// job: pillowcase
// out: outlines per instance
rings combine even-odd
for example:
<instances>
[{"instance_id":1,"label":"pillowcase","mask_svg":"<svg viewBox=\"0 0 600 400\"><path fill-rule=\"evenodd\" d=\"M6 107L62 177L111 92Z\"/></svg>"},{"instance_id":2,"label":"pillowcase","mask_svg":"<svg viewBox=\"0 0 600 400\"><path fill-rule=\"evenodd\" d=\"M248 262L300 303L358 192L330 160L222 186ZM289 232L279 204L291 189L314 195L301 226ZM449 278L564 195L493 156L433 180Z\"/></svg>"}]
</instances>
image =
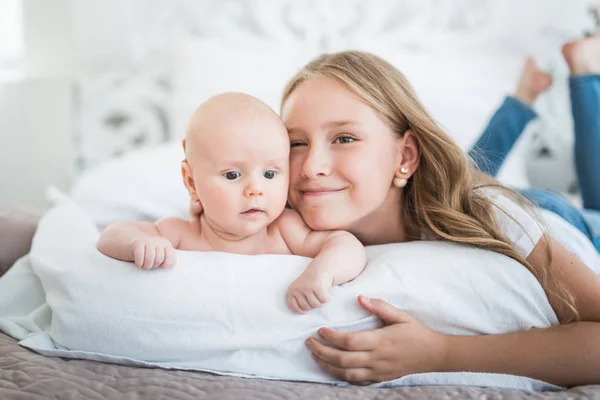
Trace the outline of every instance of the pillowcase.
<instances>
[{"instance_id":1,"label":"pillowcase","mask_svg":"<svg viewBox=\"0 0 600 400\"><path fill-rule=\"evenodd\" d=\"M169 270L142 271L128 263L108 258L95 250L99 232L85 212L72 200L64 199L41 219L29 259L46 293L46 300L53 312L48 334L59 348L149 362L167 367L231 372L283 379L331 382L332 378L324 373L311 358L303 342L321 327L353 331L378 327L379 321L360 307L356 299L358 295L382 298L399 307L438 332L462 335L500 333L556 325L558 321L540 285L527 269L510 258L495 253L448 243L424 241L367 247L369 261L365 271L353 281L332 289L332 299L321 308L300 316L288 309L285 299L287 287L303 270L310 260L304 257L283 255L239 255L216 252L177 251L178 263Z\"/></svg>"},{"instance_id":2,"label":"pillowcase","mask_svg":"<svg viewBox=\"0 0 600 400\"><path fill-rule=\"evenodd\" d=\"M189 209L189 197L181 175L181 162L185 157L180 140L144 149L136 150L105 162L87 171L80 176L71 189L70 195L88 214L95 224L102 227L119 220L140 220L153 221L168 216L176 216L187 217Z\"/></svg>"}]
</instances>

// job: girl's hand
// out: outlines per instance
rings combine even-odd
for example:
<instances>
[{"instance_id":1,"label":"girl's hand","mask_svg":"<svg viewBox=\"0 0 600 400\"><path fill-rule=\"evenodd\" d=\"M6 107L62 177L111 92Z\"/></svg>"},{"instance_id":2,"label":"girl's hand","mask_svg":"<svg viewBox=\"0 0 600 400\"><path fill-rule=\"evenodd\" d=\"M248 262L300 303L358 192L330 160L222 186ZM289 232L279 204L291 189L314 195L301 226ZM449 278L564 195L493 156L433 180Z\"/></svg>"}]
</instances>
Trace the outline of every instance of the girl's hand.
<instances>
[{"instance_id":1,"label":"girl's hand","mask_svg":"<svg viewBox=\"0 0 600 400\"><path fill-rule=\"evenodd\" d=\"M323 327L318 334L332 346L324 344L313 338L309 338L306 343L312 352L313 359L325 370L337 378L352 383L362 385L391 380L410 374L445 370L447 347L446 336L431 330L405 312L379 299L369 299L359 295L359 302L363 308L377 315L387 326L369 331L350 333L341 333Z\"/></svg>"}]
</instances>

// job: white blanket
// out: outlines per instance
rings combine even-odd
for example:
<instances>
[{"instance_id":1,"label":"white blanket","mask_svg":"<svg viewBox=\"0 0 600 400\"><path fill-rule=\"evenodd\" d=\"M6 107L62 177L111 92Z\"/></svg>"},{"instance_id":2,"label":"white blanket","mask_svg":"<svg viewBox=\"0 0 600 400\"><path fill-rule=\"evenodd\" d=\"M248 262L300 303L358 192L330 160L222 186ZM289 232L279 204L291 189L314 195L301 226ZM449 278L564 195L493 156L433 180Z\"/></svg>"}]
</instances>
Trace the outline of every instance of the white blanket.
<instances>
[{"instance_id":1,"label":"white blanket","mask_svg":"<svg viewBox=\"0 0 600 400\"><path fill-rule=\"evenodd\" d=\"M523 266L502 255L447 243L419 242L372 247L368 248L369 265L357 279L333 290L331 302L302 316L291 312L285 304L286 288L310 261L303 257L275 255L246 256L222 253L178 252L178 264L170 270L142 271L127 263L111 259L100 254L95 247L99 232L86 214L72 201L64 199L42 218L29 255L21 259L0 281L0 330L20 340L23 345L46 355L89 359L132 365L146 365L213 372L242 376L341 384L315 365L303 343L322 326L349 331L374 328L380 323L359 307L356 300L358 294L383 298L408 312L431 328L444 333L465 335L501 333L557 325L557 319L537 281ZM553 390L556 386L526 378L495 374L438 373L412 375L378 386L425 385L467 385L505 387L526 390Z\"/></svg>"}]
</instances>

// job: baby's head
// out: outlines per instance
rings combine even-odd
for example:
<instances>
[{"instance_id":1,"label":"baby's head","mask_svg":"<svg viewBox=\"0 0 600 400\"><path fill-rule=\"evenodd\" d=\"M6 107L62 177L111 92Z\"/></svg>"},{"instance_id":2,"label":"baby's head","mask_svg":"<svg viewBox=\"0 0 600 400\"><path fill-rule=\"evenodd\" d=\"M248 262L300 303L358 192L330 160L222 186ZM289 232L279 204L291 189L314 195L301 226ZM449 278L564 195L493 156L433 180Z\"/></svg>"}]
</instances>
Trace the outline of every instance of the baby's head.
<instances>
[{"instance_id":1,"label":"baby's head","mask_svg":"<svg viewBox=\"0 0 600 400\"><path fill-rule=\"evenodd\" d=\"M282 212L286 203L289 181L288 173L290 144L286 129L278 115L268 106L254 97L240 93L224 93L211 98L197 108L191 117L184 142L186 158L182 164L182 172L185 184L193 201L201 201L205 216L213 228L225 235L244 237L255 233L275 220Z\"/></svg>"}]
</instances>

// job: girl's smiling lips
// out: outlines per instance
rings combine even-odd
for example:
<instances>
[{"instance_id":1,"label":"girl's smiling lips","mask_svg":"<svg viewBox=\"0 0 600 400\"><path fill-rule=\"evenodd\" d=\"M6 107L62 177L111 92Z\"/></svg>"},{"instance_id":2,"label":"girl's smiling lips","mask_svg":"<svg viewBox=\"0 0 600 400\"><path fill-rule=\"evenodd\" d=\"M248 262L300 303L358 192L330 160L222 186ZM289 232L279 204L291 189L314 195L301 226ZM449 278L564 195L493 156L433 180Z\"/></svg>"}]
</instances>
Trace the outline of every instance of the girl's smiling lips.
<instances>
[{"instance_id":1,"label":"girl's smiling lips","mask_svg":"<svg viewBox=\"0 0 600 400\"><path fill-rule=\"evenodd\" d=\"M323 187L319 187L317 188L306 188L300 189L300 193L301 192L303 196L322 196L331 194L339 192L345 190L345 188L335 188Z\"/></svg>"}]
</instances>

